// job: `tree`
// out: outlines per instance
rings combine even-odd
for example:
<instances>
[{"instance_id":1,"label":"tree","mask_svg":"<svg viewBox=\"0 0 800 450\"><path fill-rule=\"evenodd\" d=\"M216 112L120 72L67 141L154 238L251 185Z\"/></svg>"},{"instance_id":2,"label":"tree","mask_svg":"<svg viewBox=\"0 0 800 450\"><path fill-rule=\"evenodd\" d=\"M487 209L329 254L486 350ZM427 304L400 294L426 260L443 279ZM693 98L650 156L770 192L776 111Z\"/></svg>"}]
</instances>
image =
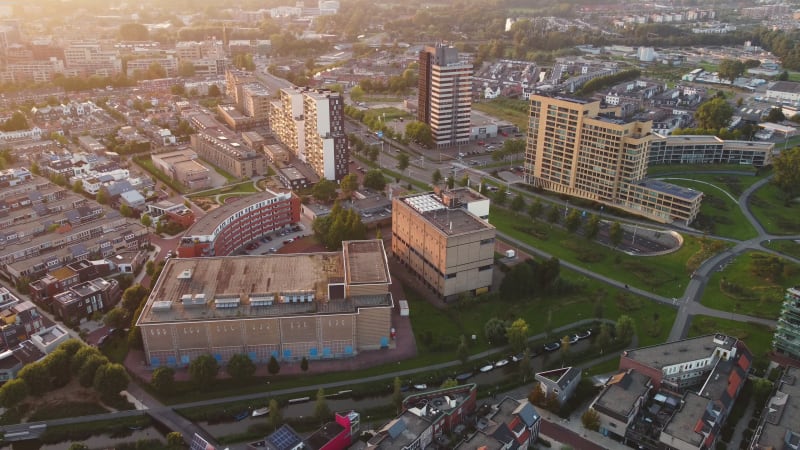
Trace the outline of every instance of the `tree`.
<instances>
[{"instance_id":1,"label":"tree","mask_svg":"<svg viewBox=\"0 0 800 450\"><path fill-rule=\"evenodd\" d=\"M409 141L416 142L425 147L432 147L434 143L433 137L430 126L422 122L417 121L413 121L406 124L405 136Z\"/></svg>"},{"instance_id":2,"label":"tree","mask_svg":"<svg viewBox=\"0 0 800 450\"><path fill-rule=\"evenodd\" d=\"M632 338L635 332L635 325L633 319L629 316L623 315L617 318L615 329L615 334L617 339L624 343L629 342Z\"/></svg>"},{"instance_id":3,"label":"tree","mask_svg":"<svg viewBox=\"0 0 800 450\"><path fill-rule=\"evenodd\" d=\"M357 191L359 187L359 183L358 178L356 174L348 174L342 178L340 183L340 187L345 196L349 198L353 192Z\"/></svg>"},{"instance_id":4,"label":"tree","mask_svg":"<svg viewBox=\"0 0 800 450\"><path fill-rule=\"evenodd\" d=\"M249 357L243 354L235 354L230 359L227 364L226 370L233 379L240 381L248 379L256 372L256 366Z\"/></svg>"},{"instance_id":5,"label":"tree","mask_svg":"<svg viewBox=\"0 0 800 450\"><path fill-rule=\"evenodd\" d=\"M143 300L150 292L145 287L140 284L136 284L126 289L123 291L121 306L128 314L128 316L132 316L134 312L138 309Z\"/></svg>"},{"instance_id":6,"label":"tree","mask_svg":"<svg viewBox=\"0 0 800 450\"><path fill-rule=\"evenodd\" d=\"M518 368L520 373L522 377L522 382L525 383L529 374L531 373L532 367L532 363L529 351L526 349L523 353L521 359L520 359Z\"/></svg>"},{"instance_id":7,"label":"tree","mask_svg":"<svg viewBox=\"0 0 800 450\"><path fill-rule=\"evenodd\" d=\"M0 131L7 131L5 132L25 130L30 128L26 116L20 111L15 111L12 116L0 125Z\"/></svg>"},{"instance_id":8,"label":"tree","mask_svg":"<svg viewBox=\"0 0 800 450\"><path fill-rule=\"evenodd\" d=\"M402 172L406 170L409 166L409 157L407 153L401 152L400 152L397 157L397 169Z\"/></svg>"},{"instance_id":9,"label":"tree","mask_svg":"<svg viewBox=\"0 0 800 450\"><path fill-rule=\"evenodd\" d=\"M78 371L78 380L80 385L84 387L92 387L99 368L109 363L109 360L104 356L98 353L88 356Z\"/></svg>"},{"instance_id":10,"label":"tree","mask_svg":"<svg viewBox=\"0 0 800 450\"><path fill-rule=\"evenodd\" d=\"M196 73L196 69L193 63L189 61L182 61L178 67L178 75L182 77L193 77Z\"/></svg>"},{"instance_id":11,"label":"tree","mask_svg":"<svg viewBox=\"0 0 800 450\"><path fill-rule=\"evenodd\" d=\"M124 217L128 218L132 217L133 213L133 211L131 207L124 203L120 205L119 210L120 214Z\"/></svg>"},{"instance_id":12,"label":"tree","mask_svg":"<svg viewBox=\"0 0 800 450\"><path fill-rule=\"evenodd\" d=\"M529 327L524 319L519 318L512 323L506 330L505 336L514 352L517 353L522 352L527 346L527 342L529 334Z\"/></svg>"},{"instance_id":13,"label":"tree","mask_svg":"<svg viewBox=\"0 0 800 450\"><path fill-rule=\"evenodd\" d=\"M188 370L191 380L198 386L207 386L215 380L219 369L219 365L216 359L210 355L201 355L190 362Z\"/></svg>"},{"instance_id":14,"label":"tree","mask_svg":"<svg viewBox=\"0 0 800 450\"><path fill-rule=\"evenodd\" d=\"M271 399L269 403L269 415L268 419L270 427L274 430L276 430L282 425L283 419L278 401L275 399Z\"/></svg>"},{"instance_id":15,"label":"tree","mask_svg":"<svg viewBox=\"0 0 800 450\"><path fill-rule=\"evenodd\" d=\"M727 127L733 114L733 107L723 98L715 97L699 105L694 116L699 128L712 129L716 130Z\"/></svg>"},{"instance_id":16,"label":"tree","mask_svg":"<svg viewBox=\"0 0 800 450\"><path fill-rule=\"evenodd\" d=\"M588 408L581 417L581 421L584 427L585 428L592 431L599 431L600 425L600 419L598 414L593 408Z\"/></svg>"},{"instance_id":17,"label":"tree","mask_svg":"<svg viewBox=\"0 0 800 450\"><path fill-rule=\"evenodd\" d=\"M114 308L103 316L103 322L107 327L112 328L124 328L126 323L128 322L124 311L120 308Z\"/></svg>"},{"instance_id":18,"label":"tree","mask_svg":"<svg viewBox=\"0 0 800 450\"><path fill-rule=\"evenodd\" d=\"M323 422L329 418L331 414L331 412L326 400L324 390L325 389L319 388L317 392L314 413L315 418L321 422Z\"/></svg>"},{"instance_id":19,"label":"tree","mask_svg":"<svg viewBox=\"0 0 800 450\"><path fill-rule=\"evenodd\" d=\"M570 351L571 347L570 338L567 334L561 338L560 345L561 343L560 350L561 355L563 361L569 361L570 355Z\"/></svg>"},{"instance_id":20,"label":"tree","mask_svg":"<svg viewBox=\"0 0 800 450\"><path fill-rule=\"evenodd\" d=\"M486 323L484 327L485 335L490 344L496 346L503 345L507 342L506 333L506 322L496 317L491 317Z\"/></svg>"},{"instance_id":21,"label":"tree","mask_svg":"<svg viewBox=\"0 0 800 450\"><path fill-rule=\"evenodd\" d=\"M167 445L172 449L180 449L184 448L185 442L183 436L180 432L174 431L167 434L166 439L167 437Z\"/></svg>"},{"instance_id":22,"label":"tree","mask_svg":"<svg viewBox=\"0 0 800 450\"><path fill-rule=\"evenodd\" d=\"M74 183L72 188L74 193L81 193L83 190L83 184L82 180L76 180Z\"/></svg>"},{"instance_id":23,"label":"tree","mask_svg":"<svg viewBox=\"0 0 800 450\"><path fill-rule=\"evenodd\" d=\"M504 205L507 199L508 194L507 190L505 186L501 186L495 193L494 198L494 202L498 204L499 205Z\"/></svg>"},{"instance_id":24,"label":"tree","mask_svg":"<svg viewBox=\"0 0 800 450\"><path fill-rule=\"evenodd\" d=\"M466 336L465 335L461 335L459 344L456 351L456 355L459 360L464 364L468 362L470 354Z\"/></svg>"},{"instance_id":25,"label":"tree","mask_svg":"<svg viewBox=\"0 0 800 450\"><path fill-rule=\"evenodd\" d=\"M437 168L432 174L432 184L437 185L441 182L443 177L439 169Z\"/></svg>"},{"instance_id":26,"label":"tree","mask_svg":"<svg viewBox=\"0 0 800 450\"><path fill-rule=\"evenodd\" d=\"M71 355L64 350L59 348L48 355L40 362L47 370L54 388L62 387L70 381L71 375L70 367L71 361Z\"/></svg>"},{"instance_id":27,"label":"tree","mask_svg":"<svg viewBox=\"0 0 800 450\"><path fill-rule=\"evenodd\" d=\"M540 383L536 383L536 384L529 394L528 399L530 403L538 406L542 406L546 400L546 396L542 388Z\"/></svg>"},{"instance_id":28,"label":"tree","mask_svg":"<svg viewBox=\"0 0 800 450\"><path fill-rule=\"evenodd\" d=\"M521 194L518 193L512 200L510 206L513 211L518 212L522 212L525 208L525 203L524 199Z\"/></svg>"},{"instance_id":29,"label":"tree","mask_svg":"<svg viewBox=\"0 0 800 450\"><path fill-rule=\"evenodd\" d=\"M766 122L779 123L785 121L786 117L783 112L781 108L772 108L766 117Z\"/></svg>"},{"instance_id":30,"label":"tree","mask_svg":"<svg viewBox=\"0 0 800 450\"><path fill-rule=\"evenodd\" d=\"M446 179L446 184L448 189L453 189L455 186L455 179L451 176Z\"/></svg>"},{"instance_id":31,"label":"tree","mask_svg":"<svg viewBox=\"0 0 800 450\"><path fill-rule=\"evenodd\" d=\"M397 412L399 412L402 406L403 399L402 388L402 383L399 377L395 377L393 381L392 403L395 407Z\"/></svg>"},{"instance_id":32,"label":"tree","mask_svg":"<svg viewBox=\"0 0 800 450\"><path fill-rule=\"evenodd\" d=\"M593 214L589 216L589 218L584 229L585 237L590 240L594 240L599 232L600 224L600 219L598 215Z\"/></svg>"},{"instance_id":33,"label":"tree","mask_svg":"<svg viewBox=\"0 0 800 450\"><path fill-rule=\"evenodd\" d=\"M33 363L25 366L17 373L17 378L24 380L31 394L35 396L42 396L52 388L49 372L43 364Z\"/></svg>"},{"instance_id":34,"label":"tree","mask_svg":"<svg viewBox=\"0 0 800 450\"><path fill-rule=\"evenodd\" d=\"M89 346L83 345L72 357L70 365L70 370L73 375L78 375L79 372L84 363L92 356L104 357L96 347Z\"/></svg>"},{"instance_id":35,"label":"tree","mask_svg":"<svg viewBox=\"0 0 800 450\"><path fill-rule=\"evenodd\" d=\"M531 218L535 219L541 214L543 207L542 203L540 199L536 198L528 207L528 213Z\"/></svg>"},{"instance_id":36,"label":"tree","mask_svg":"<svg viewBox=\"0 0 800 450\"><path fill-rule=\"evenodd\" d=\"M119 34L121 39L127 41L145 41L149 40L149 33L148 28L144 25L136 23L127 23L121 25L119 30Z\"/></svg>"},{"instance_id":37,"label":"tree","mask_svg":"<svg viewBox=\"0 0 800 450\"><path fill-rule=\"evenodd\" d=\"M774 176L772 182L781 190L784 195L784 200L787 205L800 193L800 147L794 147L793 149L782 151L779 156L773 158L773 164Z\"/></svg>"},{"instance_id":38,"label":"tree","mask_svg":"<svg viewBox=\"0 0 800 450\"><path fill-rule=\"evenodd\" d=\"M275 375L279 373L280 371L280 365L274 355L269 358L270 359L268 363L268 371L271 375Z\"/></svg>"},{"instance_id":39,"label":"tree","mask_svg":"<svg viewBox=\"0 0 800 450\"><path fill-rule=\"evenodd\" d=\"M556 223L558 222L561 215L561 212L558 206L558 205L553 204L549 210L547 218L548 222L552 223Z\"/></svg>"},{"instance_id":40,"label":"tree","mask_svg":"<svg viewBox=\"0 0 800 450\"><path fill-rule=\"evenodd\" d=\"M222 94L219 88L216 84L213 84L208 87L207 95L210 97L220 97Z\"/></svg>"},{"instance_id":41,"label":"tree","mask_svg":"<svg viewBox=\"0 0 800 450\"><path fill-rule=\"evenodd\" d=\"M108 193L105 189L101 189L97 192L95 200L99 203L104 205L108 203L109 199L109 197Z\"/></svg>"},{"instance_id":42,"label":"tree","mask_svg":"<svg viewBox=\"0 0 800 450\"><path fill-rule=\"evenodd\" d=\"M616 221L611 224L609 231L609 238L614 247L618 246L622 242L623 236L623 232L621 224Z\"/></svg>"},{"instance_id":43,"label":"tree","mask_svg":"<svg viewBox=\"0 0 800 450\"><path fill-rule=\"evenodd\" d=\"M456 379L452 378L448 378L444 380L440 386L440 389L446 389L453 388L459 386L459 382Z\"/></svg>"},{"instance_id":44,"label":"tree","mask_svg":"<svg viewBox=\"0 0 800 450\"><path fill-rule=\"evenodd\" d=\"M96 372L93 384L93 388L105 398L112 398L117 395L129 385L130 379L125 369L121 364L113 363L108 363L99 367Z\"/></svg>"},{"instance_id":45,"label":"tree","mask_svg":"<svg viewBox=\"0 0 800 450\"><path fill-rule=\"evenodd\" d=\"M8 381L0 388L0 405L7 409L14 408L28 396L29 392L26 382L20 378L16 378Z\"/></svg>"},{"instance_id":46,"label":"tree","mask_svg":"<svg viewBox=\"0 0 800 450\"><path fill-rule=\"evenodd\" d=\"M336 183L332 181L323 178L313 187L312 192L312 196L319 201L324 202L329 202L335 199L337 194L336 190L337 188Z\"/></svg>"},{"instance_id":47,"label":"tree","mask_svg":"<svg viewBox=\"0 0 800 450\"><path fill-rule=\"evenodd\" d=\"M141 224L146 227L149 232L149 229L152 225L152 219L150 215L148 214L143 214L140 219Z\"/></svg>"},{"instance_id":48,"label":"tree","mask_svg":"<svg viewBox=\"0 0 800 450\"><path fill-rule=\"evenodd\" d=\"M579 227L581 222L580 215L577 209L573 209L567 216L565 220L565 226L568 231L572 233L576 232Z\"/></svg>"},{"instance_id":49,"label":"tree","mask_svg":"<svg viewBox=\"0 0 800 450\"><path fill-rule=\"evenodd\" d=\"M369 146L367 150L367 155L369 159L373 163L377 161L380 151L376 146Z\"/></svg>"},{"instance_id":50,"label":"tree","mask_svg":"<svg viewBox=\"0 0 800 450\"><path fill-rule=\"evenodd\" d=\"M167 394L171 393L174 386L174 369L167 367L158 367L153 373L151 380L152 387L158 392L162 394Z\"/></svg>"},{"instance_id":51,"label":"tree","mask_svg":"<svg viewBox=\"0 0 800 450\"><path fill-rule=\"evenodd\" d=\"M737 59L723 59L718 66L718 74L721 79L730 80L728 81L732 82L743 74L746 68L744 63Z\"/></svg>"},{"instance_id":52,"label":"tree","mask_svg":"<svg viewBox=\"0 0 800 450\"><path fill-rule=\"evenodd\" d=\"M469 185L470 180L468 175L466 174L462 176L462 177L459 181L459 185L463 187L465 187Z\"/></svg>"},{"instance_id":53,"label":"tree","mask_svg":"<svg viewBox=\"0 0 800 450\"><path fill-rule=\"evenodd\" d=\"M599 348L601 356L603 354L605 349L610 345L611 341L611 333L610 326L606 323L600 324L600 329L594 343Z\"/></svg>"},{"instance_id":54,"label":"tree","mask_svg":"<svg viewBox=\"0 0 800 450\"><path fill-rule=\"evenodd\" d=\"M386 181L381 170L377 169L369 170L364 176L363 181L363 186L380 192L384 190L386 185Z\"/></svg>"}]
</instances>

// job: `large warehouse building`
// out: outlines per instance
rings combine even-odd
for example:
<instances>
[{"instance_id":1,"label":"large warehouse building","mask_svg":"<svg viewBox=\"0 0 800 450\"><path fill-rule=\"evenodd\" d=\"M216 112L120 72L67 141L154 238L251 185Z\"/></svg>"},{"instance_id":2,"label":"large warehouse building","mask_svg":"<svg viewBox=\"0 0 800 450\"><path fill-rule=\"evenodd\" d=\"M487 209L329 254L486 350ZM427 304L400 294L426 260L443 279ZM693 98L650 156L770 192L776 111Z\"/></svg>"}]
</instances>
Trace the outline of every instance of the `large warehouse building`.
<instances>
[{"instance_id":1,"label":"large warehouse building","mask_svg":"<svg viewBox=\"0 0 800 450\"><path fill-rule=\"evenodd\" d=\"M391 333L393 300L389 291L391 281L385 249L381 240L344 241L342 252L259 256L181 258L168 260L137 322L141 330L147 362L152 366L185 366L200 355L211 354L222 364L235 354L245 354L255 362L266 362L273 356L280 360L321 359L351 357L361 351L392 347Z\"/></svg>"}]
</instances>

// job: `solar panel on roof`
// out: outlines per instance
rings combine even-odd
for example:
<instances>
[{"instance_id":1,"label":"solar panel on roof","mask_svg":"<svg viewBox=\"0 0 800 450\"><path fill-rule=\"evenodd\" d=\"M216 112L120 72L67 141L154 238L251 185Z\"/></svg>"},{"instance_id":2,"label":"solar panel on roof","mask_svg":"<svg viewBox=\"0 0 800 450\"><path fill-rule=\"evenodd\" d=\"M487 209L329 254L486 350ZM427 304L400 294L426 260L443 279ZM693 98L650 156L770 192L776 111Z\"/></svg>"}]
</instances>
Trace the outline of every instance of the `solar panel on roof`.
<instances>
[{"instance_id":1,"label":"solar panel on roof","mask_svg":"<svg viewBox=\"0 0 800 450\"><path fill-rule=\"evenodd\" d=\"M285 425L283 426L270 435L267 439L280 450L290 449L302 442L302 441L292 429Z\"/></svg>"}]
</instances>

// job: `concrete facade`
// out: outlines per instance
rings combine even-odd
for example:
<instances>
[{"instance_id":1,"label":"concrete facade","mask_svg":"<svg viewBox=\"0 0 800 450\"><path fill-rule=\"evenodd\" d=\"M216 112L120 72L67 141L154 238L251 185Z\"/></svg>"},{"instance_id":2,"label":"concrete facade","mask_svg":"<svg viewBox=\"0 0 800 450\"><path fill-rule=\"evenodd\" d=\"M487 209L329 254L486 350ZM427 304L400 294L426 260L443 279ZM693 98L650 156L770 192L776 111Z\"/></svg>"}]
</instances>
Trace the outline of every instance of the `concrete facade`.
<instances>
[{"instance_id":1,"label":"concrete facade","mask_svg":"<svg viewBox=\"0 0 800 450\"><path fill-rule=\"evenodd\" d=\"M392 249L395 256L441 297L446 299L464 292L475 294L488 290L492 282L494 246L496 231L494 227L464 209L446 206L433 192L394 198L392 206Z\"/></svg>"},{"instance_id":2,"label":"concrete facade","mask_svg":"<svg viewBox=\"0 0 800 450\"><path fill-rule=\"evenodd\" d=\"M472 73L472 64L461 61L456 48L439 45L434 47L427 47L419 52L418 101L418 120L430 126L433 138L437 147L446 147L469 142L471 129Z\"/></svg>"},{"instance_id":3,"label":"concrete facade","mask_svg":"<svg viewBox=\"0 0 800 450\"><path fill-rule=\"evenodd\" d=\"M382 240L344 242L342 253L330 253L204 258L175 258L168 260L137 322L141 329L147 360L151 366L184 366L199 355L211 354L222 363L235 354L245 354L255 362L266 362L272 357L283 360L342 358L353 356L361 351L392 347L390 335L393 303L388 288L391 281Z\"/></svg>"},{"instance_id":4,"label":"concrete facade","mask_svg":"<svg viewBox=\"0 0 800 450\"><path fill-rule=\"evenodd\" d=\"M654 138L651 121L624 121L600 115L600 102L532 94L525 164L526 181L535 186L558 193L587 199L612 206L665 223L676 221L690 224L699 212L702 193L661 182L650 182L645 179L651 142Z\"/></svg>"}]
</instances>

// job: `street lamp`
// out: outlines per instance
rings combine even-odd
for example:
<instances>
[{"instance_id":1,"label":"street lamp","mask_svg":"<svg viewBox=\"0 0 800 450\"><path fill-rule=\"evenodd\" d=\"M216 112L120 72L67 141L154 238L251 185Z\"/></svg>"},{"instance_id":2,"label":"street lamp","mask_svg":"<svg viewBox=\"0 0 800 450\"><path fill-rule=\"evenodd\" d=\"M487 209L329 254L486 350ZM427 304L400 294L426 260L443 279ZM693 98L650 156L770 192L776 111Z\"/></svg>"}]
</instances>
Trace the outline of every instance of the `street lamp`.
<instances>
[{"instance_id":1,"label":"street lamp","mask_svg":"<svg viewBox=\"0 0 800 450\"><path fill-rule=\"evenodd\" d=\"M565 220L566 220L568 213L568 208L569 202L567 199L565 202L565 211L564 216Z\"/></svg>"}]
</instances>

